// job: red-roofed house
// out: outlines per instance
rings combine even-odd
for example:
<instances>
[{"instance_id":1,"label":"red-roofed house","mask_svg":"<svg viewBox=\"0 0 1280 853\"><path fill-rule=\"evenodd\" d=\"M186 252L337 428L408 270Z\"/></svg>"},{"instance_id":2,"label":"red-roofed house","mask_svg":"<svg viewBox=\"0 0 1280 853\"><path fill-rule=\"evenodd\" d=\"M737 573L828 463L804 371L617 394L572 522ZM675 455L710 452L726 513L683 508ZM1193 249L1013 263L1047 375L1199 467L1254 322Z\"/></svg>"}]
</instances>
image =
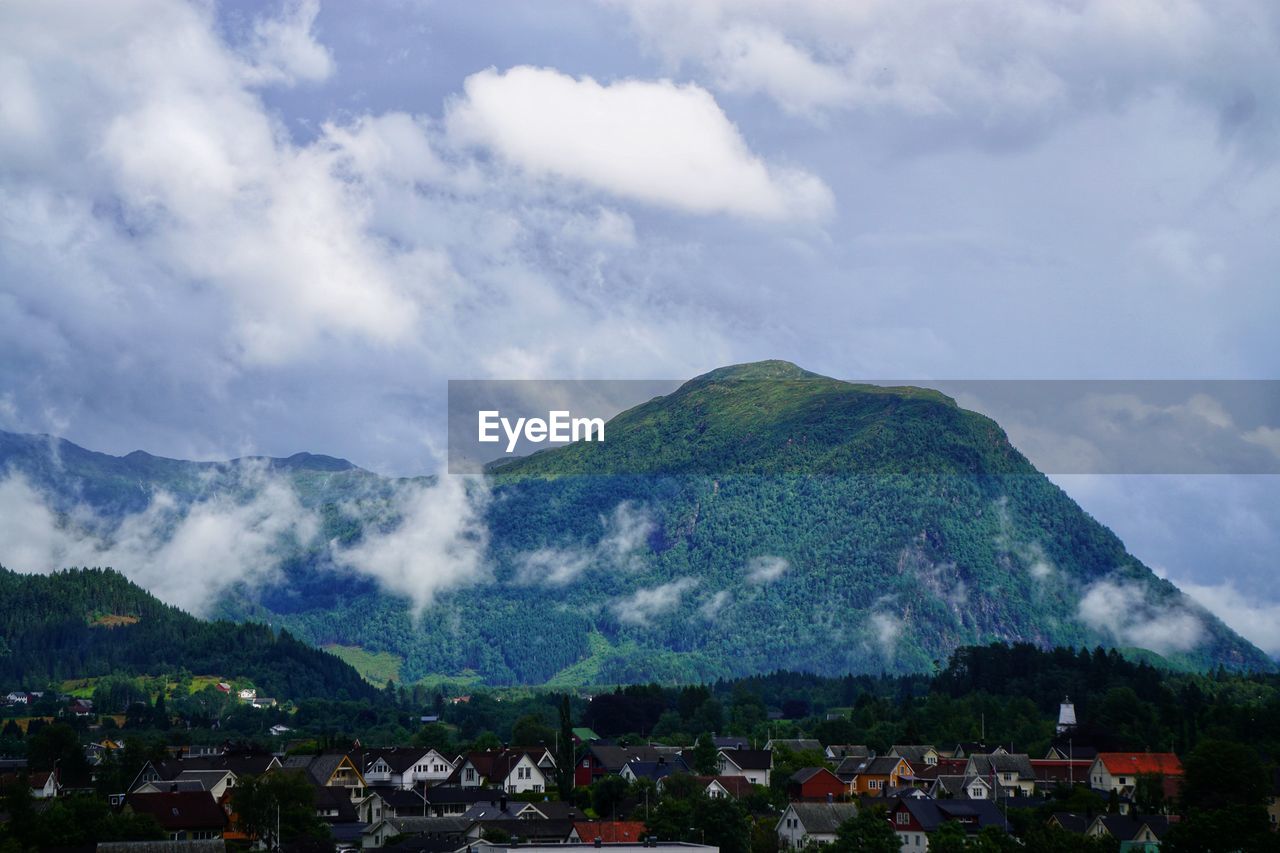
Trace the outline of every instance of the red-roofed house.
<instances>
[{"instance_id":1,"label":"red-roofed house","mask_svg":"<svg viewBox=\"0 0 1280 853\"><path fill-rule=\"evenodd\" d=\"M1172 753L1099 753L1089 769L1089 783L1092 788L1103 791L1113 791L1131 796L1140 775L1161 776L1167 780L1180 779L1183 775L1183 768L1177 756Z\"/></svg>"}]
</instances>

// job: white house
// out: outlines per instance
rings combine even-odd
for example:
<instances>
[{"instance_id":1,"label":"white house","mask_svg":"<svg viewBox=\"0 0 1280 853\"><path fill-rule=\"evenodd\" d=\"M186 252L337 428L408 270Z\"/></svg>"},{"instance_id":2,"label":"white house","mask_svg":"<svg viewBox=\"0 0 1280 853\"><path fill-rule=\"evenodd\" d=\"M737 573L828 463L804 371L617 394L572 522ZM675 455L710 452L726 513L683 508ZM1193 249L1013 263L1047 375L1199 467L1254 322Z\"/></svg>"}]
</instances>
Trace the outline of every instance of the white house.
<instances>
[{"instance_id":1,"label":"white house","mask_svg":"<svg viewBox=\"0 0 1280 853\"><path fill-rule=\"evenodd\" d=\"M448 779L455 769L454 763L434 749L390 748L370 752L366 758L365 779L374 785L386 785L403 789L410 789L439 784Z\"/></svg>"},{"instance_id":2,"label":"white house","mask_svg":"<svg viewBox=\"0 0 1280 853\"><path fill-rule=\"evenodd\" d=\"M784 849L798 850L810 846L822 846L834 842L839 825L857 815L856 803L792 802L784 812L776 827L780 845Z\"/></svg>"},{"instance_id":3,"label":"white house","mask_svg":"<svg viewBox=\"0 0 1280 853\"><path fill-rule=\"evenodd\" d=\"M733 750L720 750L718 754L718 776L741 776L746 778L753 784L768 786L772 767L773 752L766 750L731 749Z\"/></svg>"},{"instance_id":4,"label":"white house","mask_svg":"<svg viewBox=\"0 0 1280 853\"><path fill-rule=\"evenodd\" d=\"M542 763L551 761L548 751L542 750L534 752L524 750L504 749L470 753L461 757L449 777L450 781L465 787L498 787L510 793L542 793L548 789L548 772L554 768L554 762L549 769Z\"/></svg>"}]
</instances>

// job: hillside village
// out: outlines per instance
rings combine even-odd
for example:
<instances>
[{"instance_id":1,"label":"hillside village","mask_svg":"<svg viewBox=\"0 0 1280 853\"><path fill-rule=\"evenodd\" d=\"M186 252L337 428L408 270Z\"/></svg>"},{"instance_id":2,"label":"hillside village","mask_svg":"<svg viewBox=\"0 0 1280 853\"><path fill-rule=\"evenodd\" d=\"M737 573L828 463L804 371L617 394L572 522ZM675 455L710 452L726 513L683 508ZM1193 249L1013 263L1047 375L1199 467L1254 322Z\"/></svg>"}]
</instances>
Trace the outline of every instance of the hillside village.
<instances>
[{"instance_id":1,"label":"hillside village","mask_svg":"<svg viewBox=\"0 0 1280 853\"><path fill-rule=\"evenodd\" d=\"M39 770L24 759L7 758L0 765L8 810L0 820L11 822L21 801L36 814L67 798L93 798L144 841L98 842L97 849L143 849L165 840L165 849L372 849L480 853L492 849L588 846L621 850L655 847L759 853L816 849L881 850L889 839L903 853L918 851L1033 849L1157 851L1179 821L1185 773L1180 757L1170 752L1102 752L1079 733L1074 704L1064 700L1050 747L1038 755L986 743L896 744L882 752L863 744L824 743L813 737L770 738L762 743L740 736L705 735L686 745L601 738L588 727L566 727L569 744L501 745L456 751L403 744L349 744L308 751L286 741L289 726L273 726L277 749L245 742L167 747L162 756L147 758L120 791L102 792L100 773L129 749L121 737L92 738L82 747L88 774L72 780L58 766ZM92 701L68 698L59 715L84 723L93 717ZM1280 818L1280 792L1273 785L1268 803L1272 832ZM12 707L43 698L17 690L6 699ZM248 707L263 707L253 690L245 689L236 697ZM422 715L424 726L439 727L438 715ZM276 806L289 812L284 830Z\"/></svg>"}]
</instances>

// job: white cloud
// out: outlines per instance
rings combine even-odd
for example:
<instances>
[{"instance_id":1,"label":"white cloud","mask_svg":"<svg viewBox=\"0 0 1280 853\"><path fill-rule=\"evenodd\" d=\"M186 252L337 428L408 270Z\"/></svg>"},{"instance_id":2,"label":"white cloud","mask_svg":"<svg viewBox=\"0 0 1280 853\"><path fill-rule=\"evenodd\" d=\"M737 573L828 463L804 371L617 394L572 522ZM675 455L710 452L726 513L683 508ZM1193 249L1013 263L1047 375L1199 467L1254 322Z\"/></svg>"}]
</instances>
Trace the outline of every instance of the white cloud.
<instances>
[{"instance_id":1,"label":"white cloud","mask_svg":"<svg viewBox=\"0 0 1280 853\"><path fill-rule=\"evenodd\" d=\"M291 543L307 544L315 538L320 526L315 514L303 507L290 486L258 465L245 463L229 470L230 482L213 492L213 496L183 507L165 492L154 496L145 510L125 516L113 525L82 506L63 517L54 513L47 500L20 475L11 474L0 485L0 562L18 571L45 572L72 566L111 566L163 600L200 615L207 612L218 592L239 581L254 585L273 579L283 545ZM240 492L250 495L244 501L232 496Z\"/></svg>"},{"instance_id":2,"label":"white cloud","mask_svg":"<svg viewBox=\"0 0 1280 853\"><path fill-rule=\"evenodd\" d=\"M699 613L706 619L713 622L719 615L722 610L732 601L732 594L726 590L720 590L715 593L699 607Z\"/></svg>"},{"instance_id":3,"label":"white cloud","mask_svg":"<svg viewBox=\"0 0 1280 853\"><path fill-rule=\"evenodd\" d=\"M768 555L753 557L746 565L746 579L748 583L758 585L767 584L777 580L791 567L789 561L783 557Z\"/></svg>"},{"instance_id":4,"label":"white cloud","mask_svg":"<svg viewBox=\"0 0 1280 853\"><path fill-rule=\"evenodd\" d=\"M640 626L648 625L652 620L675 609L679 606L685 594L698 585L697 579L685 577L658 586L640 589L630 595L621 598L612 603L611 608L622 623Z\"/></svg>"},{"instance_id":5,"label":"white cloud","mask_svg":"<svg viewBox=\"0 0 1280 853\"><path fill-rule=\"evenodd\" d=\"M481 582L487 578L488 566L484 561L489 537L481 514L489 496L486 482L482 477L442 474L433 482L410 481L400 486L391 502L391 513L399 519L393 529L385 533L374 532L367 524L364 538L351 548L334 547L334 558L379 581L387 591L408 597L419 614L433 603L437 595L444 591Z\"/></svg>"},{"instance_id":6,"label":"white cloud","mask_svg":"<svg viewBox=\"0 0 1280 853\"><path fill-rule=\"evenodd\" d=\"M1271 656L1280 658L1280 603L1244 594L1229 580L1217 585L1201 584L1184 580L1178 580L1174 583L1191 598L1204 607L1245 638Z\"/></svg>"},{"instance_id":7,"label":"white cloud","mask_svg":"<svg viewBox=\"0 0 1280 853\"><path fill-rule=\"evenodd\" d=\"M1120 645L1141 647L1159 653L1186 651L1198 646L1204 637L1204 624L1191 607L1178 603L1161 603L1154 600L1146 587L1140 583L1102 579L1086 588L1078 606L1078 613L1083 622L1095 630L1113 637Z\"/></svg>"},{"instance_id":8,"label":"white cloud","mask_svg":"<svg viewBox=\"0 0 1280 853\"><path fill-rule=\"evenodd\" d=\"M656 526L648 509L631 501L621 501L609 516L600 516L600 522L605 531L594 547L545 547L518 556L516 578L521 584L544 583L555 586L561 586L574 581L593 566L631 571L644 565L639 553L646 545Z\"/></svg>"},{"instance_id":9,"label":"white cloud","mask_svg":"<svg viewBox=\"0 0 1280 853\"><path fill-rule=\"evenodd\" d=\"M950 120L960 118L995 131L1003 124L1046 120L1087 103L1104 109L1128 98L1147 96L1153 86L1174 84L1194 97L1215 96L1234 87L1248 91L1250 73L1274 51L1275 37L1267 12L1252 4L1149 0L1120 4L1099 0L1067 4L1036 0L1006 0L977 4L940 0L906 3L883 0L836 4L823 0L708 0L693 7L678 0L617 0L646 44L674 69L698 69L721 91L763 94L787 112L812 115L854 109ZM1218 69L1197 79L1187 71L1197 67Z\"/></svg>"},{"instance_id":10,"label":"white cloud","mask_svg":"<svg viewBox=\"0 0 1280 853\"><path fill-rule=\"evenodd\" d=\"M330 51L315 40L313 30L320 6L318 0L292 0L278 17L256 18L253 27L253 37L245 52L256 82L293 84L298 81L319 81L328 77L335 67Z\"/></svg>"},{"instance_id":11,"label":"white cloud","mask_svg":"<svg viewBox=\"0 0 1280 853\"><path fill-rule=\"evenodd\" d=\"M797 169L770 166L752 152L709 92L697 86L661 81L626 80L603 85L588 77L576 79L552 69L521 66L500 73L493 68L473 75L464 82L465 96L451 105L446 120L451 139L485 147L531 175L567 179L623 197L694 213L726 213L769 219L810 219L825 216L833 206L831 193L818 177Z\"/></svg>"},{"instance_id":12,"label":"white cloud","mask_svg":"<svg viewBox=\"0 0 1280 853\"><path fill-rule=\"evenodd\" d=\"M879 648L882 656L887 663L892 664L896 656L898 642L903 629L901 620L895 615L885 612L873 612L868 619L873 638Z\"/></svg>"}]
</instances>

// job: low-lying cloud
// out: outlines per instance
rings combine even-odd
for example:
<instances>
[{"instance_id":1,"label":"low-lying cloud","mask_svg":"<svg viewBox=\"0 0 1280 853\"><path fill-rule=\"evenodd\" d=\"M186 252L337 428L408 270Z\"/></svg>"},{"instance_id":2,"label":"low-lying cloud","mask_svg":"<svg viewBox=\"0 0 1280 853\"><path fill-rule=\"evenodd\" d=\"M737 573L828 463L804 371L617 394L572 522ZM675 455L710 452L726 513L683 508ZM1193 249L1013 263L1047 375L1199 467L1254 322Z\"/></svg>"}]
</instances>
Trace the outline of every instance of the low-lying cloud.
<instances>
[{"instance_id":1,"label":"low-lying cloud","mask_svg":"<svg viewBox=\"0 0 1280 853\"><path fill-rule=\"evenodd\" d=\"M685 595L699 584L696 579L685 577L658 586L639 589L635 592L612 603L611 608L620 622L637 626L647 626L656 618L672 611L680 605Z\"/></svg>"},{"instance_id":2,"label":"low-lying cloud","mask_svg":"<svg viewBox=\"0 0 1280 853\"><path fill-rule=\"evenodd\" d=\"M112 523L82 506L65 515L53 512L50 501L20 474L11 474L0 483L0 562L19 572L42 573L73 566L112 566L164 601L200 615L208 612L217 594L236 582L258 584L272 579L286 547L310 544L321 529L316 515L302 506L291 487L258 465L245 463L231 470L237 487L250 493L248 500L238 500L221 491L186 506L167 493L157 493L145 509Z\"/></svg>"},{"instance_id":3,"label":"low-lying cloud","mask_svg":"<svg viewBox=\"0 0 1280 853\"><path fill-rule=\"evenodd\" d=\"M621 501L609 516L601 516L600 522L604 529L603 535L593 547L546 547L522 554L517 559L516 578L518 582L528 584L542 583L554 586L563 586L577 579L592 566L633 572L643 566L643 558L640 553L657 526L649 509L632 501Z\"/></svg>"},{"instance_id":4,"label":"low-lying cloud","mask_svg":"<svg viewBox=\"0 0 1280 853\"><path fill-rule=\"evenodd\" d=\"M1204 638L1205 630L1203 622L1190 607L1179 603L1163 603L1154 600L1149 589L1141 583L1122 580L1102 579L1087 587L1078 605L1078 613L1083 622L1098 632L1109 635L1120 645L1141 647L1158 653L1187 651L1199 645Z\"/></svg>"},{"instance_id":5,"label":"low-lying cloud","mask_svg":"<svg viewBox=\"0 0 1280 853\"><path fill-rule=\"evenodd\" d=\"M749 584L760 585L771 583L781 578L790 568L790 562L784 557L768 555L763 555L752 558L746 565L746 579Z\"/></svg>"},{"instance_id":6,"label":"low-lying cloud","mask_svg":"<svg viewBox=\"0 0 1280 853\"><path fill-rule=\"evenodd\" d=\"M368 531L358 544L345 548L334 546L335 560L377 580L387 590L410 598L415 614L421 614L442 591L478 583L488 577L488 566L485 558L488 545L488 531L483 519L483 509L488 499L488 483L481 477L442 474L433 482L411 481L400 486L392 497L390 510L399 520L391 530L380 533Z\"/></svg>"}]
</instances>

